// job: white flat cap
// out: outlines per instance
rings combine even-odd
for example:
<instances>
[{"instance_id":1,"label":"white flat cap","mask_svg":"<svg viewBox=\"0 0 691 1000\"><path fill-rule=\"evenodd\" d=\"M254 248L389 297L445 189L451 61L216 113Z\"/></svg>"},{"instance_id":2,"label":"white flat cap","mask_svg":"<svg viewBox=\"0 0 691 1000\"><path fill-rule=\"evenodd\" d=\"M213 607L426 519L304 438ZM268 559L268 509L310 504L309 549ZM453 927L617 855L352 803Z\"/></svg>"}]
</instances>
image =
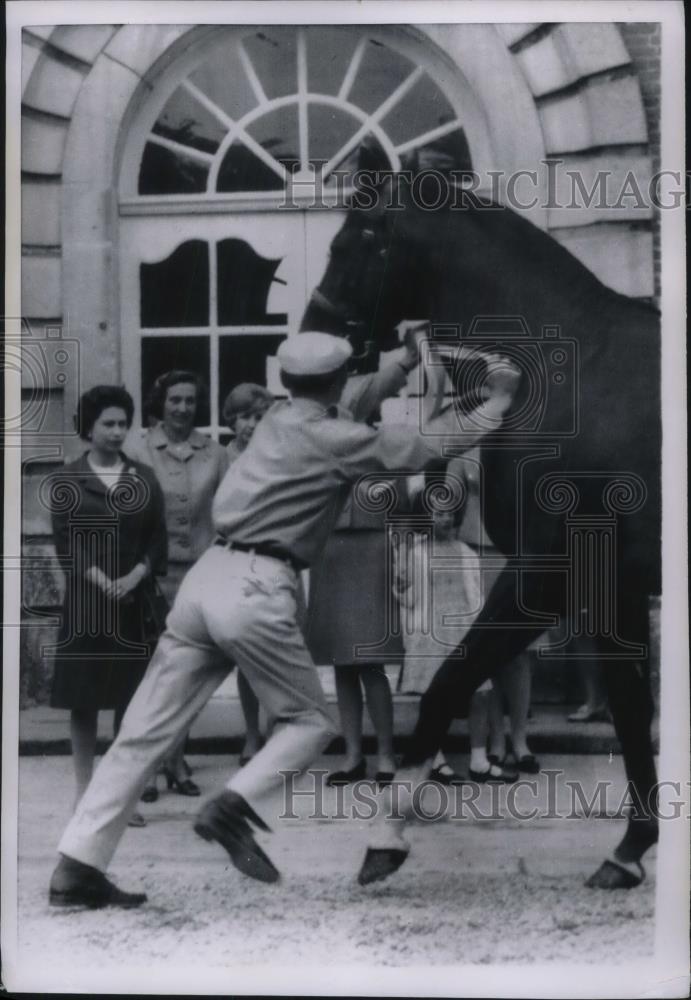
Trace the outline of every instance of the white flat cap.
<instances>
[{"instance_id":1,"label":"white flat cap","mask_svg":"<svg viewBox=\"0 0 691 1000\"><path fill-rule=\"evenodd\" d=\"M281 369L288 374L298 376L306 376L327 374L336 371L344 365L352 355L352 348L348 341L343 338L321 332L304 332L287 337L280 345L276 355Z\"/></svg>"}]
</instances>

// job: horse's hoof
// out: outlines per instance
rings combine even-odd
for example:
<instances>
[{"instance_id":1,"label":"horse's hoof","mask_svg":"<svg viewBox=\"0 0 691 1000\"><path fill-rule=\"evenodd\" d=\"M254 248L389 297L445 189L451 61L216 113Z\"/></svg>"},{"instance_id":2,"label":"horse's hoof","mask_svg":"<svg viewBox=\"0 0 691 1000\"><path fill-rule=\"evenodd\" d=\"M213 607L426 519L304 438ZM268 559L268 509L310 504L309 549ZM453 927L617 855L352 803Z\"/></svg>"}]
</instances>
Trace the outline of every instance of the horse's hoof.
<instances>
[{"instance_id":1,"label":"horse's hoof","mask_svg":"<svg viewBox=\"0 0 691 1000\"><path fill-rule=\"evenodd\" d=\"M589 888L610 890L619 889L631 889L640 885L645 877L645 870L639 861L634 863L639 870L638 875L627 867L611 860L605 860L597 871L584 884Z\"/></svg>"},{"instance_id":2,"label":"horse's hoof","mask_svg":"<svg viewBox=\"0 0 691 1000\"><path fill-rule=\"evenodd\" d=\"M368 848L366 855L358 876L358 883L363 886L374 882L384 880L400 868L407 858L409 851L404 849L392 848Z\"/></svg>"}]
</instances>

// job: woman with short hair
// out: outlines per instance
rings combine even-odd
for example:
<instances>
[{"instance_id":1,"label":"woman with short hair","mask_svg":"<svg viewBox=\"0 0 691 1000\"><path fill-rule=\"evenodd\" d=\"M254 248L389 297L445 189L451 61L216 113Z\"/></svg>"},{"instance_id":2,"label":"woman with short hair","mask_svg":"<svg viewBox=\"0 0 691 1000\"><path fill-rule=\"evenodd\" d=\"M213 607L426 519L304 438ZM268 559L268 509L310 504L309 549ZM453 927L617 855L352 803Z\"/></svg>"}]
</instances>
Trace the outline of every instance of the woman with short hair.
<instances>
[{"instance_id":1,"label":"woman with short hair","mask_svg":"<svg viewBox=\"0 0 691 1000\"><path fill-rule=\"evenodd\" d=\"M139 460L151 466L162 489L165 500L165 519L168 535L168 573L161 585L171 607L185 573L213 541L214 531L211 515L213 497L228 467L227 452L222 446L195 428L195 421L208 396L206 384L196 372L174 368L156 378L145 401L144 411L152 425L133 443L132 452ZM191 778L183 753L186 734L164 763L163 771L169 789L183 795L198 796L201 790ZM144 801L155 801L159 794L154 784L145 789Z\"/></svg>"},{"instance_id":2,"label":"woman with short hair","mask_svg":"<svg viewBox=\"0 0 691 1000\"><path fill-rule=\"evenodd\" d=\"M83 455L43 481L44 496L51 511L55 547L66 577L61 628L56 649L51 706L70 710L70 730L78 802L91 778L96 748L98 712L103 709L114 709L114 729L117 734L123 714L145 670L151 651L144 642L143 619L145 597L154 575L166 572L166 537L162 492L150 468L126 455L121 448L133 420L133 398L121 386L99 385L82 394L75 419L79 435L89 446ZM140 816L132 825L145 825Z\"/></svg>"}]
</instances>

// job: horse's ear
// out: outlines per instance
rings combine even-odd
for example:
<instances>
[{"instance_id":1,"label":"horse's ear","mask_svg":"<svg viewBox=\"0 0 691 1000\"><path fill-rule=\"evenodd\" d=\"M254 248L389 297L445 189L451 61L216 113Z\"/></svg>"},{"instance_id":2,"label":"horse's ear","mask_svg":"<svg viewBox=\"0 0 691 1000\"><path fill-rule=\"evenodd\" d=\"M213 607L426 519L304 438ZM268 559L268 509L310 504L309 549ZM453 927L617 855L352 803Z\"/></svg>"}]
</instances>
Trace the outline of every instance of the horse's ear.
<instances>
[{"instance_id":1,"label":"horse's ear","mask_svg":"<svg viewBox=\"0 0 691 1000\"><path fill-rule=\"evenodd\" d=\"M379 143L367 136L358 148L357 171L366 171L370 173L379 172L390 172L391 168L388 158Z\"/></svg>"},{"instance_id":2,"label":"horse's ear","mask_svg":"<svg viewBox=\"0 0 691 1000\"><path fill-rule=\"evenodd\" d=\"M390 181L392 170L390 162L384 151L376 141L368 137L363 142L358 149L357 168L354 178L355 199L354 204L365 209L378 216L381 212L386 199L378 196L386 191L386 186Z\"/></svg>"}]
</instances>

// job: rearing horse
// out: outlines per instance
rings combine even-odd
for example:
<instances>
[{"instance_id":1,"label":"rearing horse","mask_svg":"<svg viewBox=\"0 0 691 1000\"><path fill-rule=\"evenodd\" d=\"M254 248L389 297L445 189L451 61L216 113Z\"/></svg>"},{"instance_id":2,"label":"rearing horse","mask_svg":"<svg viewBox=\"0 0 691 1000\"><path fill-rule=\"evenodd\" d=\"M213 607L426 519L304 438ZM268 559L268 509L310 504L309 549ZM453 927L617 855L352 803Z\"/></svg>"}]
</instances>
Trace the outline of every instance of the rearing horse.
<instances>
[{"instance_id":1,"label":"rearing horse","mask_svg":"<svg viewBox=\"0 0 691 1000\"><path fill-rule=\"evenodd\" d=\"M661 432L659 315L652 307L611 291L551 237L511 210L476 198L462 206L425 211L409 202L402 207L351 208L332 244L328 266L303 318L302 329L320 329L386 348L396 346L394 328L403 318L426 318L434 330L456 327L464 341L509 354L526 373L502 428L482 442L485 526L495 545L507 556L507 563L461 648L442 664L420 703L419 717L402 768L422 778L454 718L465 714L474 689L497 669L517 656L546 628L544 621L583 611L597 630L609 703L635 805L622 841L587 883L596 888L632 887L643 879L640 857L657 839L657 788L651 732L652 706L648 674L648 597L660 589ZM386 877L404 862L407 850L394 846L369 850L359 878L364 883ZM578 543L578 527L588 524L606 540L595 556Z\"/></svg>"}]
</instances>

